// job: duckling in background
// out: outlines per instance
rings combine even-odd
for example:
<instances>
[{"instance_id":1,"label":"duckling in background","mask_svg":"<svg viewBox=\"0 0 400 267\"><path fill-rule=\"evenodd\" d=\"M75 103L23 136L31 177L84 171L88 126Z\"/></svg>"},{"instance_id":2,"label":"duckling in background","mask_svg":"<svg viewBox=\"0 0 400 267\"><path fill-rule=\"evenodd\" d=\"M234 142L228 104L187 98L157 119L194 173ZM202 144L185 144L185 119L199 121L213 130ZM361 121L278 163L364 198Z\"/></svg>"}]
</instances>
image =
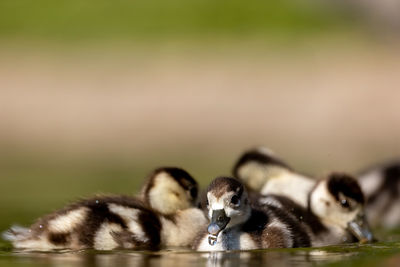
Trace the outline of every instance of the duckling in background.
<instances>
[{"instance_id":1,"label":"duckling in background","mask_svg":"<svg viewBox=\"0 0 400 267\"><path fill-rule=\"evenodd\" d=\"M198 194L198 184L189 173L182 169L173 167L162 167L154 170L152 174L150 174L141 191L141 198L145 204L163 215L168 215L174 213L178 210L187 209L196 205Z\"/></svg>"},{"instance_id":2,"label":"duckling in background","mask_svg":"<svg viewBox=\"0 0 400 267\"><path fill-rule=\"evenodd\" d=\"M183 169L172 167L157 168L148 178L141 191L141 198L145 204L161 215L160 219L163 226L163 231L161 231L161 237L162 245L167 247L190 246L197 233L207 225L207 220L202 210L197 208L198 200L198 184L190 174Z\"/></svg>"},{"instance_id":3,"label":"duckling in background","mask_svg":"<svg viewBox=\"0 0 400 267\"><path fill-rule=\"evenodd\" d=\"M375 166L361 172L358 176L358 180L366 197L366 213L369 221L372 227L376 227L393 228L400 225L400 214L399 210L400 204L400 161L394 161L381 165Z\"/></svg>"},{"instance_id":4,"label":"duckling in background","mask_svg":"<svg viewBox=\"0 0 400 267\"><path fill-rule=\"evenodd\" d=\"M291 208L295 205L309 213L313 210L313 214L302 214L301 217L306 218L313 218L308 224L314 227L311 235L315 246L352 242L353 239L348 237L350 229L346 227L349 221L332 220L331 215L340 218L347 218L347 210L339 208L332 210L333 207L340 207L337 202L332 201L332 191L323 189L329 184L332 190L336 188L342 195L347 196L352 199L352 205L360 206L359 216L364 218L358 223L364 227L368 227L363 214L364 210L364 204L359 196L360 194L353 195L346 189L348 186L354 189L354 193L360 191L363 197L360 187L355 179L344 174L332 174L326 179L319 181L297 173L268 149L264 147L260 147L245 152L239 159L233 168L233 172L235 176L244 182L246 186L262 195L269 195L282 196L288 198L292 203ZM326 199L335 204L330 209L326 209L326 213L317 211L321 210L322 204L318 205L317 201L310 203L310 196L314 196L318 192ZM364 230L364 235L358 235L357 239L364 241L372 241L372 236L369 230ZM326 228L328 229L329 234L319 236L320 230ZM338 234L334 234L334 228L338 228ZM272 202L271 198L267 198Z\"/></svg>"},{"instance_id":5,"label":"duckling in background","mask_svg":"<svg viewBox=\"0 0 400 267\"><path fill-rule=\"evenodd\" d=\"M372 241L373 237L364 214L364 197L360 187L356 180L351 176L341 173L332 173L328 177L317 182L314 187L308 194L308 205L305 207L299 205L290 199L283 196L275 195L268 195L260 198L259 202L273 205L291 212L301 223L307 229L312 241L312 246L322 246L359 241L363 243Z\"/></svg>"},{"instance_id":6,"label":"duckling in background","mask_svg":"<svg viewBox=\"0 0 400 267\"><path fill-rule=\"evenodd\" d=\"M117 248L138 249L158 249L164 246L187 246L191 244L194 238L207 222L202 211L195 208L191 208L196 201L197 193L197 183L187 172L181 169L168 167L156 169L150 176L144 187L143 194L145 201L134 197L126 196L99 196L74 203L60 210L50 214L40 219L29 228L14 226L3 234L3 238L12 242L15 248L36 250L77 249L93 248L101 250L108 250ZM164 202L155 200L159 195ZM157 194L152 193L155 189Z\"/></svg>"},{"instance_id":7,"label":"duckling in background","mask_svg":"<svg viewBox=\"0 0 400 267\"><path fill-rule=\"evenodd\" d=\"M265 147L259 147L244 152L240 157L234 166L233 171L233 175L242 181L249 189L262 194L262 195L271 194L286 196L302 206L306 206L308 193L315 186L315 180L311 178L295 172L284 162L275 155L272 151Z\"/></svg>"},{"instance_id":8,"label":"duckling in background","mask_svg":"<svg viewBox=\"0 0 400 267\"><path fill-rule=\"evenodd\" d=\"M210 223L206 231L201 232L194 244L195 249L201 251L245 250L264 248L272 248L305 247L310 246L310 240L304 228L284 210L273 206L266 205L261 209L251 206L249 201L247 192L242 184L239 180L228 177L219 177L212 181L207 190L207 206Z\"/></svg>"}]
</instances>

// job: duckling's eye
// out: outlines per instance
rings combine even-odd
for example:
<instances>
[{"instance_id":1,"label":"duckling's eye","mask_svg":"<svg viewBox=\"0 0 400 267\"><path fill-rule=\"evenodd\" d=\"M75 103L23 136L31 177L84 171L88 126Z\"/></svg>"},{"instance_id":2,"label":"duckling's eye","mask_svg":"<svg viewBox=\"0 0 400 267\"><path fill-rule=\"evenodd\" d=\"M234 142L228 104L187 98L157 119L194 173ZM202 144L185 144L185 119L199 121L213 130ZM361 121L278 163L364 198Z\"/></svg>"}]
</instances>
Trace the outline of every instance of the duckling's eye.
<instances>
[{"instance_id":1,"label":"duckling's eye","mask_svg":"<svg viewBox=\"0 0 400 267\"><path fill-rule=\"evenodd\" d=\"M240 200L238 196L237 195L233 195L235 196L232 196L231 201L230 201L232 205L237 206L239 206L240 202Z\"/></svg>"},{"instance_id":2,"label":"duckling's eye","mask_svg":"<svg viewBox=\"0 0 400 267\"><path fill-rule=\"evenodd\" d=\"M190 195L194 200L197 196L197 188L196 187L192 187L189 191L190 193Z\"/></svg>"},{"instance_id":3,"label":"duckling's eye","mask_svg":"<svg viewBox=\"0 0 400 267\"><path fill-rule=\"evenodd\" d=\"M346 199L342 199L341 201L340 199L340 203L343 208L350 208L350 204L349 203Z\"/></svg>"}]
</instances>

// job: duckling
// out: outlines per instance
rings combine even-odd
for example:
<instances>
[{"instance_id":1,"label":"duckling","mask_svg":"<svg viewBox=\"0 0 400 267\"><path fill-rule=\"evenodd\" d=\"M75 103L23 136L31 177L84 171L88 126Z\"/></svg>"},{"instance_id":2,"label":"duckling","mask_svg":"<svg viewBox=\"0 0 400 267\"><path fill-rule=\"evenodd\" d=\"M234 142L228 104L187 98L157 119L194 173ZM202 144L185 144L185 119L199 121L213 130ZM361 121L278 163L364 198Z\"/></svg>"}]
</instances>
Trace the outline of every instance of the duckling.
<instances>
[{"instance_id":1,"label":"duckling","mask_svg":"<svg viewBox=\"0 0 400 267\"><path fill-rule=\"evenodd\" d=\"M393 228L400 225L400 213L398 212L400 205L400 161L392 161L384 164L371 167L359 173L358 180L366 197L366 213L369 221L372 227L376 227Z\"/></svg>"},{"instance_id":2,"label":"duckling","mask_svg":"<svg viewBox=\"0 0 400 267\"><path fill-rule=\"evenodd\" d=\"M148 178L141 191L141 198L145 204L161 215L160 219L163 226L163 231L161 231L161 239L163 247L173 247L190 246L194 238L200 230L206 225L207 221L203 211L197 207L198 203L198 184L190 174L183 169L172 167L157 168Z\"/></svg>"},{"instance_id":3,"label":"duckling","mask_svg":"<svg viewBox=\"0 0 400 267\"><path fill-rule=\"evenodd\" d=\"M350 229L344 227L349 221L340 222L336 221L336 225L331 220L328 213L316 213L310 214L310 210L318 210L320 205L316 202L312 208L310 205L310 196L318 192L324 193L326 198L332 200L332 193L328 190L322 191L326 184L330 184L332 188L337 188L344 195L348 196L347 186L352 187L356 193L360 187L355 179L344 174L332 174L326 179L319 182L315 179L297 173L268 149L264 147L260 147L245 152L238 160L233 169L233 173L249 187L262 195L273 195L286 197L293 203L285 207L288 210L293 209L295 205L301 209L306 210L306 214L297 215L303 218L309 218L311 221L305 224L310 224L311 234L313 241L313 245L321 245L336 244L346 242L350 242L354 239L348 237ZM368 241L372 241L372 234L368 230L363 230L366 234L358 236L359 240ZM354 201L356 206L360 206L358 214L364 214L364 204L359 198ZM341 212L347 214L347 209L337 209L331 212L338 217L346 217L346 215L342 216ZM361 225L367 225L365 218L358 223ZM275 199L274 201L270 196L269 201L280 203ZM335 227L339 227L340 231L332 231ZM314 191L318 186L321 190ZM329 223L325 227L323 222ZM321 231L327 227L328 231ZM361 196L363 196L360 188ZM352 194L348 197L352 198ZM333 234L338 232L341 234ZM364 217L364 215L359 216Z\"/></svg>"},{"instance_id":4,"label":"duckling","mask_svg":"<svg viewBox=\"0 0 400 267\"><path fill-rule=\"evenodd\" d=\"M244 152L237 161L233 169L233 175L242 181L249 189L262 194L262 195L271 194L286 196L293 200L298 204L302 206L307 206L307 194L315 186L315 180L311 178L295 172L291 167L276 156L274 152L265 147L259 147Z\"/></svg>"},{"instance_id":5,"label":"duckling","mask_svg":"<svg viewBox=\"0 0 400 267\"><path fill-rule=\"evenodd\" d=\"M283 196L273 195L268 195L260 198L260 203L264 203L282 208L291 212L301 223L307 229L312 241L312 246L319 246L334 245L342 243L359 241L363 243L372 241L373 237L364 214L364 196L356 179L346 174L340 173L332 173L328 177L317 182L314 187L308 194L308 205L305 207L299 205L290 199Z\"/></svg>"},{"instance_id":6,"label":"duckling","mask_svg":"<svg viewBox=\"0 0 400 267\"><path fill-rule=\"evenodd\" d=\"M262 208L252 207L248 198L248 194L242 183L236 179L228 177L220 177L213 180L207 189L207 201L208 215L210 222L206 230L200 233L193 246L198 251L248 250L252 249L267 248L304 247L310 246L310 240L304 228L282 209L272 206L267 205Z\"/></svg>"},{"instance_id":7,"label":"duckling","mask_svg":"<svg viewBox=\"0 0 400 267\"><path fill-rule=\"evenodd\" d=\"M148 176L147 180L142 187L140 196L146 205L160 213L166 215L172 214L179 210L187 209L193 207L197 204L198 191L198 184L190 174L183 169L172 167L164 167L153 170L153 173Z\"/></svg>"},{"instance_id":8,"label":"duckling","mask_svg":"<svg viewBox=\"0 0 400 267\"><path fill-rule=\"evenodd\" d=\"M150 176L142 191L144 200L128 196L99 196L79 201L40 219L29 228L14 226L3 234L3 238L12 242L15 248L38 250L69 249L78 249L93 248L101 250L108 250L117 248L140 249L158 249L164 246L185 246L190 245L199 230L206 225L207 221L202 211L193 207L197 197L197 182L185 171L178 168L165 167L156 169ZM163 201L156 201L159 196Z\"/></svg>"}]
</instances>

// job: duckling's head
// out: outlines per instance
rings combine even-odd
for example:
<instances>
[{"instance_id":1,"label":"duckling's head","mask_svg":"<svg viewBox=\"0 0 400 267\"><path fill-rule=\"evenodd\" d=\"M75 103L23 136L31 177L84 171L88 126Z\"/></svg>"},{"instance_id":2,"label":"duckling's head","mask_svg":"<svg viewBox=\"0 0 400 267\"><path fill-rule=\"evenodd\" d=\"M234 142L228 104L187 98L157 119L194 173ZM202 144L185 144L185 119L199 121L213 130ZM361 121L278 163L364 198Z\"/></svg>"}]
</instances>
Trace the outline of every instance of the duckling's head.
<instances>
[{"instance_id":1,"label":"duckling's head","mask_svg":"<svg viewBox=\"0 0 400 267\"><path fill-rule=\"evenodd\" d=\"M266 147L261 146L244 152L237 161L233 169L233 175L242 181L247 186L252 190L259 192L270 178L277 176L284 172L290 171L290 167L275 155L271 150Z\"/></svg>"},{"instance_id":2,"label":"duckling's head","mask_svg":"<svg viewBox=\"0 0 400 267\"><path fill-rule=\"evenodd\" d=\"M142 190L142 195L144 202L154 210L165 215L171 214L179 210L192 207L196 204L198 193L198 184L189 173L182 169L174 167L161 167L163 168L158 168L152 172Z\"/></svg>"},{"instance_id":3,"label":"duckling's head","mask_svg":"<svg viewBox=\"0 0 400 267\"><path fill-rule=\"evenodd\" d=\"M239 180L228 177L220 177L213 180L207 189L207 206L210 223L208 227L209 239L209 244L213 245L217 242L218 235L221 231L241 224L247 221L250 215L251 211L246 190Z\"/></svg>"},{"instance_id":4,"label":"duckling's head","mask_svg":"<svg viewBox=\"0 0 400 267\"><path fill-rule=\"evenodd\" d=\"M358 183L353 177L342 173L332 173L325 179L319 181L311 193L309 200L309 207L313 213L319 217L324 221L346 230L350 232L354 236L361 242L370 242L373 238L371 231L369 229L368 224L364 215L364 196Z\"/></svg>"},{"instance_id":5,"label":"duckling's head","mask_svg":"<svg viewBox=\"0 0 400 267\"><path fill-rule=\"evenodd\" d=\"M400 194L400 160L395 160L397 161L388 162L382 166L375 166L361 172L358 177L360 184L365 195L367 199L367 204L372 204L380 199L386 198L389 200L393 200L399 198Z\"/></svg>"}]
</instances>

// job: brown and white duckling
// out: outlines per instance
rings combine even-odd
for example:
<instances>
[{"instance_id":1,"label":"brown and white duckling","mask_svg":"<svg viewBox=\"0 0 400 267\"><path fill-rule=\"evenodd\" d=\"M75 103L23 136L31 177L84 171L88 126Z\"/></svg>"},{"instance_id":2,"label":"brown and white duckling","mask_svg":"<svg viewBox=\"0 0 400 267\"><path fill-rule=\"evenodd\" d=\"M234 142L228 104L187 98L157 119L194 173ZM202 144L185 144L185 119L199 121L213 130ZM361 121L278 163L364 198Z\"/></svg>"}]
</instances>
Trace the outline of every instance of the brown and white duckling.
<instances>
[{"instance_id":1,"label":"brown and white duckling","mask_svg":"<svg viewBox=\"0 0 400 267\"><path fill-rule=\"evenodd\" d=\"M345 219L349 213L347 208L342 208L332 191L323 189L329 185L331 190L338 190L341 194L354 200L352 206L356 205L360 207L358 212L359 216L364 217L364 204L359 195L363 196L360 187L355 179L344 174L332 174L326 179L320 181L297 173L268 149L264 147L260 147L245 152L239 159L235 165L233 171L234 175L245 182L247 186L263 195L273 195L286 197L296 205L308 212L311 210L314 214L302 215L302 217L310 219L313 239L313 244L317 246L321 245L336 244L346 242L350 242L354 239L348 237L349 233L347 229L347 225L350 221ZM316 201L310 202L310 196L314 197L320 195L326 199L335 204L325 210L325 213L321 211L322 204ZM372 234L365 232L365 234L357 236L361 240L372 241ZM323 235L321 231L325 223L329 226ZM352 195L347 187L353 188L354 192L359 192L359 194ZM368 224L365 221L358 223L364 225ZM337 217L337 220L333 220L329 216ZM332 231L338 227L339 230ZM314 220L316 215L318 220ZM332 201L336 198L336 202Z\"/></svg>"},{"instance_id":2,"label":"brown and white duckling","mask_svg":"<svg viewBox=\"0 0 400 267\"><path fill-rule=\"evenodd\" d=\"M198 233L206 225L207 221L202 210L197 208L199 191L198 184L189 173L182 169L173 167L165 167L157 169L151 174L142 188L141 193L141 197L145 204L161 215L160 218L163 229L161 232L161 242L163 246L171 247L184 246L190 246Z\"/></svg>"},{"instance_id":3,"label":"brown and white duckling","mask_svg":"<svg viewBox=\"0 0 400 267\"><path fill-rule=\"evenodd\" d=\"M301 206L307 206L307 194L315 186L315 180L309 177L300 174L296 172L284 162L275 155L272 151L265 147L259 147L244 152L237 161L233 169L233 175L242 181L250 189L263 195L272 194L286 196L293 200Z\"/></svg>"},{"instance_id":4,"label":"brown and white duckling","mask_svg":"<svg viewBox=\"0 0 400 267\"><path fill-rule=\"evenodd\" d=\"M342 243L359 241L362 242L368 242L372 241L373 237L364 214L364 197L360 187L356 180L352 177L342 173L332 173L328 177L317 182L314 187L308 194L308 203L306 207L301 206L290 199L282 196L272 195L261 197L259 201L285 209L291 212L307 228L312 241L312 246L319 246L334 245Z\"/></svg>"},{"instance_id":5,"label":"brown and white duckling","mask_svg":"<svg viewBox=\"0 0 400 267\"><path fill-rule=\"evenodd\" d=\"M393 228L400 225L400 214L399 210L400 204L400 161L392 161L384 164L371 167L359 173L358 180L365 195L366 199L366 213L369 221L372 227L378 227Z\"/></svg>"},{"instance_id":6,"label":"brown and white duckling","mask_svg":"<svg viewBox=\"0 0 400 267\"><path fill-rule=\"evenodd\" d=\"M118 248L139 249L157 249L163 246L186 246L192 243L193 239L201 228L205 226L207 222L202 211L193 207L197 196L197 183L188 173L181 169L168 167L156 169L150 176L144 190L145 201L138 198L127 196L100 196L76 202L60 210L50 214L40 219L29 228L14 226L3 234L3 238L12 242L15 248L37 250L72 249L80 249L91 248L106 250ZM162 202L156 200L160 196Z\"/></svg>"},{"instance_id":7,"label":"brown and white duckling","mask_svg":"<svg viewBox=\"0 0 400 267\"><path fill-rule=\"evenodd\" d=\"M245 250L265 248L305 247L310 245L310 241L305 229L295 220L283 210L276 207L266 205L262 210L251 206L248 197L246 190L240 181L236 179L227 177L219 177L212 181L207 190L207 206L210 223L206 231L200 234L194 244L195 249L201 251Z\"/></svg>"}]
</instances>

